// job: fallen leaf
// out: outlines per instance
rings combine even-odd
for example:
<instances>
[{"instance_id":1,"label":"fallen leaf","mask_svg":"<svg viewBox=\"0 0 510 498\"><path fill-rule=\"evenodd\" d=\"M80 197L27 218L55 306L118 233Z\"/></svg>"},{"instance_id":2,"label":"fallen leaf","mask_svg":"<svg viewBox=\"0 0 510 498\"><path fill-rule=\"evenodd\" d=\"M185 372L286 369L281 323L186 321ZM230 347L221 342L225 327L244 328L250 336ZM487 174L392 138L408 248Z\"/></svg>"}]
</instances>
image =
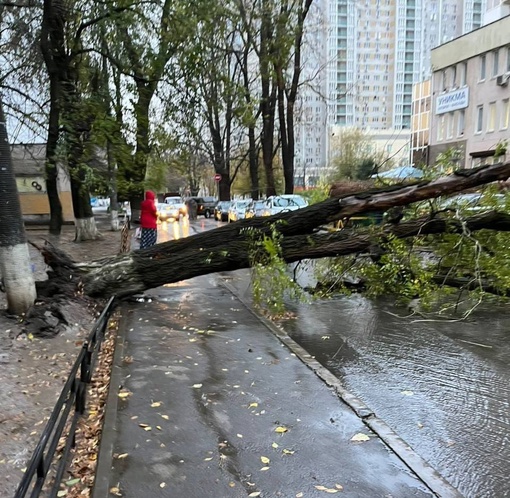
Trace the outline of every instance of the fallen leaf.
<instances>
[{"instance_id":1,"label":"fallen leaf","mask_svg":"<svg viewBox=\"0 0 510 498\"><path fill-rule=\"evenodd\" d=\"M261 471L265 471L269 470L270 467L266 466L264 467L263 467L259 470Z\"/></svg>"},{"instance_id":2,"label":"fallen leaf","mask_svg":"<svg viewBox=\"0 0 510 498\"><path fill-rule=\"evenodd\" d=\"M362 433L357 433L352 437L350 441L357 442L363 442L371 440L369 439L371 438L367 435Z\"/></svg>"},{"instance_id":3,"label":"fallen leaf","mask_svg":"<svg viewBox=\"0 0 510 498\"><path fill-rule=\"evenodd\" d=\"M231 481L230 483L229 481L229 485L231 488L235 487L235 483Z\"/></svg>"},{"instance_id":4,"label":"fallen leaf","mask_svg":"<svg viewBox=\"0 0 510 498\"><path fill-rule=\"evenodd\" d=\"M166 485L166 483L165 482L161 482L159 485L160 488L164 488Z\"/></svg>"},{"instance_id":5,"label":"fallen leaf","mask_svg":"<svg viewBox=\"0 0 510 498\"><path fill-rule=\"evenodd\" d=\"M57 497L60 497L58 498L65 496L67 494L67 490L61 490L57 492Z\"/></svg>"},{"instance_id":6,"label":"fallen leaf","mask_svg":"<svg viewBox=\"0 0 510 498\"><path fill-rule=\"evenodd\" d=\"M401 394L408 396L410 396L414 395L414 392L409 390L405 390L401 391Z\"/></svg>"},{"instance_id":7,"label":"fallen leaf","mask_svg":"<svg viewBox=\"0 0 510 498\"><path fill-rule=\"evenodd\" d=\"M124 454L119 454L117 457L117 459L125 459L128 455L128 453L122 453Z\"/></svg>"},{"instance_id":8,"label":"fallen leaf","mask_svg":"<svg viewBox=\"0 0 510 498\"><path fill-rule=\"evenodd\" d=\"M148 427L148 424L143 423L139 423L139 427L144 428Z\"/></svg>"},{"instance_id":9,"label":"fallen leaf","mask_svg":"<svg viewBox=\"0 0 510 498\"><path fill-rule=\"evenodd\" d=\"M190 337L189 342L195 342L198 340L195 338L191 338Z\"/></svg>"},{"instance_id":10,"label":"fallen leaf","mask_svg":"<svg viewBox=\"0 0 510 498\"><path fill-rule=\"evenodd\" d=\"M277 448L280 446L276 443L274 441L272 444L272 447L276 449Z\"/></svg>"},{"instance_id":11,"label":"fallen leaf","mask_svg":"<svg viewBox=\"0 0 510 498\"><path fill-rule=\"evenodd\" d=\"M304 496L303 492L300 492L296 494L296 498L302 498Z\"/></svg>"},{"instance_id":12,"label":"fallen leaf","mask_svg":"<svg viewBox=\"0 0 510 498\"><path fill-rule=\"evenodd\" d=\"M295 451L293 450L284 449L281 451L285 454L290 455L294 454Z\"/></svg>"},{"instance_id":13,"label":"fallen leaf","mask_svg":"<svg viewBox=\"0 0 510 498\"><path fill-rule=\"evenodd\" d=\"M255 498L255 497L259 497L261 493L262 492L258 491L256 492L252 492L252 493L248 495L248 497Z\"/></svg>"},{"instance_id":14,"label":"fallen leaf","mask_svg":"<svg viewBox=\"0 0 510 498\"><path fill-rule=\"evenodd\" d=\"M241 434L237 434L238 439L239 438L243 438L243 435Z\"/></svg>"},{"instance_id":15,"label":"fallen leaf","mask_svg":"<svg viewBox=\"0 0 510 498\"><path fill-rule=\"evenodd\" d=\"M343 490L343 486L339 484L335 484L335 487L340 490Z\"/></svg>"},{"instance_id":16,"label":"fallen leaf","mask_svg":"<svg viewBox=\"0 0 510 498\"><path fill-rule=\"evenodd\" d=\"M331 336L325 335L320 338L323 340L327 340L331 338L329 337Z\"/></svg>"},{"instance_id":17,"label":"fallen leaf","mask_svg":"<svg viewBox=\"0 0 510 498\"><path fill-rule=\"evenodd\" d=\"M167 415L163 415L165 414L161 415L162 418L166 420L169 420L169 416Z\"/></svg>"},{"instance_id":18,"label":"fallen leaf","mask_svg":"<svg viewBox=\"0 0 510 498\"><path fill-rule=\"evenodd\" d=\"M157 429L161 431L162 430L161 426L157 425L159 426L156 426Z\"/></svg>"},{"instance_id":19,"label":"fallen leaf","mask_svg":"<svg viewBox=\"0 0 510 498\"><path fill-rule=\"evenodd\" d=\"M194 384L192 387L197 389L202 387L202 384Z\"/></svg>"},{"instance_id":20,"label":"fallen leaf","mask_svg":"<svg viewBox=\"0 0 510 498\"><path fill-rule=\"evenodd\" d=\"M268 457L262 456L261 455L260 459L264 464L268 464L270 463L270 459Z\"/></svg>"},{"instance_id":21,"label":"fallen leaf","mask_svg":"<svg viewBox=\"0 0 510 498\"><path fill-rule=\"evenodd\" d=\"M278 426L280 427L276 427L275 432L280 433L285 433L289 430L287 428L283 426Z\"/></svg>"},{"instance_id":22,"label":"fallen leaf","mask_svg":"<svg viewBox=\"0 0 510 498\"><path fill-rule=\"evenodd\" d=\"M115 487L110 488L109 492L117 496L121 496L121 493L119 488L115 486Z\"/></svg>"},{"instance_id":23,"label":"fallen leaf","mask_svg":"<svg viewBox=\"0 0 510 498\"><path fill-rule=\"evenodd\" d=\"M210 461L214 459L212 457L208 457L203 460L205 461Z\"/></svg>"},{"instance_id":24,"label":"fallen leaf","mask_svg":"<svg viewBox=\"0 0 510 498\"><path fill-rule=\"evenodd\" d=\"M258 407L258 403L256 402L252 402L251 404L250 402L249 408L254 408Z\"/></svg>"},{"instance_id":25,"label":"fallen leaf","mask_svg":"<svg viewBox=\"0 0 510 498\"><path fill-rule=\"evenodd\" d=\"M146 431L150 431L153 429L149 426L148 426L143 429Z\"/></svg>"},{"instance_id":26,"label":"fallen leaf","mask_svg":"<svg viewBox=\"0 0 510 498\"><path fill-rule=\"evenodd\" d=\"M151 408L152 406L153 408L161 406L161 402L154 402L151 404Z\"/></svg>"},{"instance_id":27,"label":"fallen leaf","mask_svg":"<svg viewBox=\"0 0 510 498\"><path fill-rule=\"evenodd\" d=\"M340 491L337 489L324 487L326 486L315 486L316 489L320 491L323 491L330 494L338 493Z\"/></svg>"},{"instance_id":28,"label":"fallen leaf","mask_svg":"<svg viewBox=\"0 0 510 498\"><path fill-rule=\"evenodd\" d=\"M118 397L123 399L126 398L132 394L131 392L127 391L121 391L120 393L119 391Z\"/></svg>"}]
</instances>

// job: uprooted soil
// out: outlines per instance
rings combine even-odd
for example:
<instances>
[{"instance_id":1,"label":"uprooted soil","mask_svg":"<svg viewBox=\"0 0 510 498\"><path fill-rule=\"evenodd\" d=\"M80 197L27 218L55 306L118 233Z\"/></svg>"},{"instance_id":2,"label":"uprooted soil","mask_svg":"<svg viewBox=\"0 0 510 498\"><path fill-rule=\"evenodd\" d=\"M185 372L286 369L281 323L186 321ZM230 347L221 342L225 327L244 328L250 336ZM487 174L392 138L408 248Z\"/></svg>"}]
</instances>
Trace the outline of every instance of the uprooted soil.
<instances>
[{"instance_id":1,"label":"uprooted soil","mask_svg":"<svg viewBox=\"0 0 510 498\"><path fill-rule=\"evenodd\" d=\"M40 306L43 313L34 313L25 321L10 317L5 313L6 306L5 295L0 293L0 394L0 496L13 496L28 461L53 408L82 344L104 303L88 299L62 295L44 299ZM65 226L60 237L49 236L46 227L27 227L27 238L40 246L47 241L66 252L76 261L84 261L117 254L120 246L120 233L108 230L108 220L99 216L97 220L103 239L95 241L74 243L74 226ZM34 247L30 247L31 259L36 280L46 280L46 267L42 258Z\"/></svg>"}]
</instances>

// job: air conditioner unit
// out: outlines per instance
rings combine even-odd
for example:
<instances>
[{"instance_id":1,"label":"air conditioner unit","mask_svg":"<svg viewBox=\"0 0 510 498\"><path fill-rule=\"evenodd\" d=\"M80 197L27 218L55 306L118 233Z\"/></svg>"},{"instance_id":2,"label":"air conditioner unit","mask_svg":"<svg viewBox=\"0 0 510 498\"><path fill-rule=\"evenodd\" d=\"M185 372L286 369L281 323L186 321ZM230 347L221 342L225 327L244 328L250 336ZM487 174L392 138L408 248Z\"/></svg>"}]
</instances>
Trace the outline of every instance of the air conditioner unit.
<instances>
[{"instance_id":1,"label":"air conditioner unit","mask_svg":"<svg viewBox=\"0 0 510 498\"><path fill-rule=\"evenodd\" d=\"M510 72L507 72L507 73L497 76L496 82L498 86L505 86L509 83L510 79Z\"/></svg>"}]
</instances>

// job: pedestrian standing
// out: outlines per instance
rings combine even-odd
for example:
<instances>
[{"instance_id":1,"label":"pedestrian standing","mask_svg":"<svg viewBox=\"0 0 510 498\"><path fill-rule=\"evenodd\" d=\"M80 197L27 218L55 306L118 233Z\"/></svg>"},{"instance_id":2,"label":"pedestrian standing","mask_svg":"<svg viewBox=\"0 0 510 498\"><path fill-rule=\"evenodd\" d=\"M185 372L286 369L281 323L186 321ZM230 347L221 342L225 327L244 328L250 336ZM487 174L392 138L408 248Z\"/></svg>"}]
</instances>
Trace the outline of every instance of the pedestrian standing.
<instances>
[{"instance_id":1,"label":"pedestrian standing","mask_svg":"<svg viewBox=\"0 0 510 498\"><path fill-rule=\"evenodd\" d=\"M141 202L141 213L140 218L141 232L140 249L144 249L155 245L157 240L157 210L155 202L155 194L151 191L147 191L145 194L145 200Z\"/></svg>"},{"instance_id":2,"label":"pedestrian standing","mask_svg":"<svg viewBox=\"0 0 510 498\"><path fill-rule=\"evenodd\" d=\"M197 215L198 205L195 199L191 198L189 201L189 216L191 220L193 220L197 219Z\"/></svg>"}]
</instances>

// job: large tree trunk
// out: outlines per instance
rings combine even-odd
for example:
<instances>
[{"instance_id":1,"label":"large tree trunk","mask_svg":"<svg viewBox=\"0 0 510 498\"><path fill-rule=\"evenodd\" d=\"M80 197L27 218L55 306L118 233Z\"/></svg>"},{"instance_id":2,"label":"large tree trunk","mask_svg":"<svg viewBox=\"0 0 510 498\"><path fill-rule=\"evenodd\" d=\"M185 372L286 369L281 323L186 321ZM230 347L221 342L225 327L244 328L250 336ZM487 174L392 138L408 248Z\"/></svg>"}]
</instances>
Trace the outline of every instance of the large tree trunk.
<instances>
[{"instance_id":1,"label":"large tree trunk","mask_svg":"<svg viewBox=\"0 0 510 498\"><path fill-rule=\"evenodd\" d=\"M50 209L50 221L49 232L56 235L60 234L63 221L62 208L58 192L58 172L56 154L60 130L60 118L62 91L61 82L66 65L66 57L64 39L65 11L60 0L55 2L51 0L44 0L43 15L41 27L40 42L41 50L49 76L50 90L50 101L45 169L47 193Z\"/></svg>"},{"instance_id":2,"label":"large tree trunk","mask_svg":"<svg viewBox=\"0 0 510 498\"><path fill-rule=\"evenodd\" d=\"M429 182L373 190L336 199L330 199L303 209L274 216L244 220L207 232L183 239L167 242L142 251L86 263L76 264L60 256L54 261L51 252L47 253L47 263L58 271L64 259L65 263L61 276L69 281L70 276L79 276L83 281L85 293L92 296L129 295L168 283L180 281L204 274L250 267L250 249L253 243L253 236L268 234L276 228L282 236L281 244L284 259L289 262L305 259L342 255L365 250L374 240L365 233L357 235L347 231L334 234L313 233L318 227L358 213L382 210L468 189L482 184L505 179L510 176L510 163L457 172L453 175ZM405 237L427 233L438 233L446 230L459 231L459 225L449 220L434 219L430 220L419 220L395 226L382 227L381 237L393 232L396 236ZM491 228L508 231L510 220L508 215L488 214L468 220L469 229Z\"/></svg>"},{"instance_id":3,"label":"large tree trunk","mask_svg":"<svg viewBox=\"0 0 510 498\"><path fill-rule=\"evenodd\" d=\"M11 156L2 104L0 99L0 231L0 270L7 297L8 310L13 314L24 314L33 304L36 297L36 289L31 269L30 258L27 244L18 192L12 164Z\"/></svg>"}]
</instances>

